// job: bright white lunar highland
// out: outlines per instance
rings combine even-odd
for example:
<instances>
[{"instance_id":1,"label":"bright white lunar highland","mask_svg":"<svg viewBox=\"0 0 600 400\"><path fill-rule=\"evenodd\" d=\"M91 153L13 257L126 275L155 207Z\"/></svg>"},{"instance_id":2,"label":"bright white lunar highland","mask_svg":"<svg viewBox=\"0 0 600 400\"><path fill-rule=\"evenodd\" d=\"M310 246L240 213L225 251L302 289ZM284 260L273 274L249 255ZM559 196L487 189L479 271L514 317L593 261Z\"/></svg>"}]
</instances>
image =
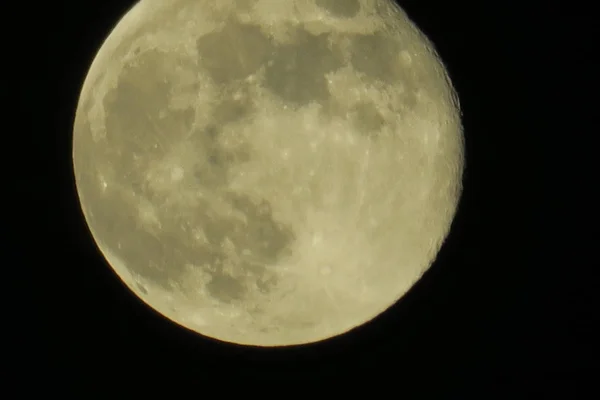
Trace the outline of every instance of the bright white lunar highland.
<instances>
[{"instance_id":1,"label":"bright white lunar highland","mask_svg":"<svg viewBox=\"0 0 600 400\"><path fill-rule=\"evenodd\" d=\"M74 123L73 158L78 196L92 235L108 262L133 292L160 313L184 327L222 341L261 346L281 346L313 342L339 335L376 317L404 295L433 262L449 230L460 197L463 166L463 139L458 102L443 65L429 42L395 4L387 0L142 0L123 17L104 43L93 62L82 89Z\"/></svg>"}]
</instances>

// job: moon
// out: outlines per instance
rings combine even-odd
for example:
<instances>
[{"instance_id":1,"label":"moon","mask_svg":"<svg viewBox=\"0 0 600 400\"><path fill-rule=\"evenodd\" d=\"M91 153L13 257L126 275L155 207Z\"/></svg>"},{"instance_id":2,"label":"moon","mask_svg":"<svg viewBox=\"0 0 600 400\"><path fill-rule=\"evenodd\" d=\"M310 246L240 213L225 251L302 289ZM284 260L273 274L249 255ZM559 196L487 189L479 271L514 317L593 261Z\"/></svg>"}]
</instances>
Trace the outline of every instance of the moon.
<instances>
[{"instance_id":1,"label":"moon","mask_svg":"<svg viewBox=\"0 0 600 400\"><path fill-rule=\"evenodd\" d=\"M73 164L78 198L91 234L103 256L128 288L148 305L178 325L219 341L256 346L287 346L315 342L338 336L370 321L398 301L430 267L449 232L462 189L464 147L459 102L445 68L433 46L396 4L388 0L142 0L129 10L111 32L93 60L80 93L73 130Z\"/></svg>"}]
</instances>

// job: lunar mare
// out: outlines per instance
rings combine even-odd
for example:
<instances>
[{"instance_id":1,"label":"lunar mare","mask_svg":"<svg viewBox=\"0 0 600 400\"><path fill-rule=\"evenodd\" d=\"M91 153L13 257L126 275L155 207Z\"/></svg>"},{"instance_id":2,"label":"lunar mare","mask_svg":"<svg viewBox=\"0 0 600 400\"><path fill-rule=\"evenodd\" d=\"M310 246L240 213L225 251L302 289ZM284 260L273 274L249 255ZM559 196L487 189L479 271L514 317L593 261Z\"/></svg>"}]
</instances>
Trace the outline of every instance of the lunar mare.
<instances>
[{"instance_id":1,"label":"lunar mare","mask_svg":"<svg viewBox=\"0 0 600 400\"><path fill-rule=\"evenodd\" d=\"M184 327L219 340L257 346L280 346L313 342L339 335L376 317L405 294L433 262L449 230L460 195L463 164L463 142L458 101L445 70L431 44L393 2L368 0L182 0L176 1L142 0L123 17L103 44L91 66L82 88L74 125L73 158L78 195L90 231L107 261L132 291L154 309Z\"/></svg>"}]
</instances>

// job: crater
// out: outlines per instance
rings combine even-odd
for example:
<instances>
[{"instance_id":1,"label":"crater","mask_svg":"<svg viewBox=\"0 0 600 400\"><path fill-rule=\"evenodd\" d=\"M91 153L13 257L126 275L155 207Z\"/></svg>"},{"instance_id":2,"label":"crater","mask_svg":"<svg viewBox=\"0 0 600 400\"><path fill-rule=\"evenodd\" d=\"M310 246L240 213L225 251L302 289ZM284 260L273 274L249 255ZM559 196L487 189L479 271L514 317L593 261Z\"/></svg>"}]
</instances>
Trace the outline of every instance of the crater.
<instances>
[{"instance_id":1,"label":"crater","mask_svg":"<svg viewBox=\"0 0 600 400\"><path fill-rule=\"evenodd\" d=\"M348 18L356 16L360 11L360 4L359 0L316 0L316 5L326 10L331 14L337 17Z\"/></svg>"}]
</instances>

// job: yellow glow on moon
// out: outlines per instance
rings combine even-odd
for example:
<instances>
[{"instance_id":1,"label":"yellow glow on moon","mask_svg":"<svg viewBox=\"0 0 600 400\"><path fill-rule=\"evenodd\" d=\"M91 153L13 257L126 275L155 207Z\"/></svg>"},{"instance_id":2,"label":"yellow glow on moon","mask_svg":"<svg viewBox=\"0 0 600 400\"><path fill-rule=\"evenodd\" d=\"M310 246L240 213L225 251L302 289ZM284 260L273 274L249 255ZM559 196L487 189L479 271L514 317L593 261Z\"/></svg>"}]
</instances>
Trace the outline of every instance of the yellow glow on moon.
<instances>
[{"instance_id":1,"label":"yellow glow on moon","mask_svg":"<svg viewBox=\"0 0 600 400\"><path fill-rule=\"evenodd\" d=\"M339 335L376 317L403 296L432 263L447 234L460 196L463 165L463 141L458 102L443 66L431 45L395 4L385 0L142 0L123 17L99 50L82 88L74 126L73 157L77 188L83 212L96 243L119 277L147 304L180 325L217 340L260 346L280 346L313 342Z\"/></svg>"}]
</instances>

